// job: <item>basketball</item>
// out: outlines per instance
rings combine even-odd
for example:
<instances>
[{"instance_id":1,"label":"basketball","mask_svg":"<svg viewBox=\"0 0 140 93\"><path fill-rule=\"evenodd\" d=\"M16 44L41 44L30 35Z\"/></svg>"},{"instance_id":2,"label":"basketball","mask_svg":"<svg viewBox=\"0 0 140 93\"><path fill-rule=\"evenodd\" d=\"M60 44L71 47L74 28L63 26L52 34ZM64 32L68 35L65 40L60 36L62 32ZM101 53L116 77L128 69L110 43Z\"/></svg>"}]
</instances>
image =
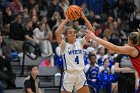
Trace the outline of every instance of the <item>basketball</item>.
<instances>
[{"instance_id":1,"label":"basketball","mask_svg":"<svg viewBox=\"0 0 140 93\"><path fill-rule=\"evenodd\" d=\"M67 8L66 12L66 16L67 16L69 20L75 20L79 18L80 18L81 14L81 8L79 6L75 5L71 5Z\"/></svg>"}]
</instances>

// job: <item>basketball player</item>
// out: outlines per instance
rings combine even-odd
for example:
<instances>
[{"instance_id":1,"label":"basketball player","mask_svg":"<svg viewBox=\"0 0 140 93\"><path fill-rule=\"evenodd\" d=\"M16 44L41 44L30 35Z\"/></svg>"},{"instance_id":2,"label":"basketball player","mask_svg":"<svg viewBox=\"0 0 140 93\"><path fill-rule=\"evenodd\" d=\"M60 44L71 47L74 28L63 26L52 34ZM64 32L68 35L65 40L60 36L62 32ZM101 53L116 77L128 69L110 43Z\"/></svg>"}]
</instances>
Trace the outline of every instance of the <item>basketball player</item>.
<instances>
[{"instance_id":1,"label":"basketball player","mask_svg":"<svg viewBox=\"0 0 140 93\"><path fill-rule=\"evenodd\" d=\"M96 37L94 33L88 30L85 32L87 32L86 34L99 43L108 49L109 49L117 53L129 55L131 61L135 69L138 73L137 73L139 77L136 77L139 78L140 76L140 32L131 32L128 37L128 45L126 46L118 46L113 44L109 42L104 40L97 37ZM138 93L140 93L140 90L138 90ZM138 81L136 81L137 84ZM135 79L137 80L139 79Z\"/></svg>"},{"instance_id":2,"label":"basketball player","mask_svg":"<svg viewBox=\"0 0 140 93\"><path fill-rule=\"evenodd\" d=\"M66 41L62 39L61 33L62 35L63 31L65 25L69 20L67 16L66 17L66 18L60 25L57 29L55 33L57 41L61 49L63 57L64 67L64 73L62 85L61 89L61 93L71 93L74 87L76 89L78 93L89 93L89 89L88 88L86 79L85 75L83 71L84 67L83 50L83 45L87 42L89 41L89 36L84 36L80 42L78 41L76 41L76 34L74 29L72 28L66 28L64 33ZM83 13L82 12L81 17L85 22L89 30L94 31L91 25Z\"/></svg>"}]
</instances>

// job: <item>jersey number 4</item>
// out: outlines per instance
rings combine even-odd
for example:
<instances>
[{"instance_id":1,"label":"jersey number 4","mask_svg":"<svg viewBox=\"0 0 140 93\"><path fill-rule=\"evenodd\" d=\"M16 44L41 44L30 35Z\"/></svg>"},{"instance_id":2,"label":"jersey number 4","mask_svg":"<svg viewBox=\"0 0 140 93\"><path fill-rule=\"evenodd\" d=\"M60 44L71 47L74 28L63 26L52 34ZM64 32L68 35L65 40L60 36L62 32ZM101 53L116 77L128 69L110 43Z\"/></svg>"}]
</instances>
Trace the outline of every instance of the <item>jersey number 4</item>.
<instances>
[{"instance_id":1,"label":"jersey number 4","mask_svg":"<svg viewBox=\"0 0 140 93\"><path fill-rule=\"evenodd\" d=\"M78 65L79 63L79 58L80 57L76 56L75 61Z\"/></svg>"}]
</instances>

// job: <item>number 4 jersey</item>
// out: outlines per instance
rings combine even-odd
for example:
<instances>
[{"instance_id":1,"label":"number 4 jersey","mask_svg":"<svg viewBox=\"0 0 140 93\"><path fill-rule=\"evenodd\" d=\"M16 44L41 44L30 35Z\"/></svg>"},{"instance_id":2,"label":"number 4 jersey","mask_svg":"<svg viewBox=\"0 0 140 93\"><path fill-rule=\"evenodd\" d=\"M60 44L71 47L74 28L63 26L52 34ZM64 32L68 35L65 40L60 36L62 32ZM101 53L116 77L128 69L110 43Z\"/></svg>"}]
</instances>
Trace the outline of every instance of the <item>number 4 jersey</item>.
<instances>
[{"instance_id":1,"label":"number 4 jersey","mask_svg":"<svg viewBox=\"0 0 140 93\"><path fill-rule=\"evenodd\" d=\"M84 57L83 46L86 42L85 38L84 38L80 41L75 41L75 43L71 44L68 43L63 40L62 41L59 45L61 49L63 58L63 62L64 70L73 71L83 71L84 67Z\"/></svg>"}]
</instances>

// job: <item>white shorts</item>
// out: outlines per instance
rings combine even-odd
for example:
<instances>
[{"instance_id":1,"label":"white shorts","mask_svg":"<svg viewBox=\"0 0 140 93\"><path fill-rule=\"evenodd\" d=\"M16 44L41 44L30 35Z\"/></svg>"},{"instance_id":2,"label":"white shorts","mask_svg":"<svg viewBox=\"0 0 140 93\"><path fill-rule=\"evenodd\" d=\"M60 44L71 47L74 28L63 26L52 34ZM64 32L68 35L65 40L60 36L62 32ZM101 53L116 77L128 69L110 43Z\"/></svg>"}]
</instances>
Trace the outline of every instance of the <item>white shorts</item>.
<instances>
[{"instance_id":1,"label":"white shorts","mask_svg":"<svg viewBox=\"0 0 140 93\"><path fill-rule=\"evenodd\" d=\"M75 88L77 90L87 85L87 81L85 75L86 74L82 71L83 72L75 71L70 71L72 72L65 71L64 74L62 82L61 91L66 91L73 92L71 91Z\"/></svg>"}]
</instances>

